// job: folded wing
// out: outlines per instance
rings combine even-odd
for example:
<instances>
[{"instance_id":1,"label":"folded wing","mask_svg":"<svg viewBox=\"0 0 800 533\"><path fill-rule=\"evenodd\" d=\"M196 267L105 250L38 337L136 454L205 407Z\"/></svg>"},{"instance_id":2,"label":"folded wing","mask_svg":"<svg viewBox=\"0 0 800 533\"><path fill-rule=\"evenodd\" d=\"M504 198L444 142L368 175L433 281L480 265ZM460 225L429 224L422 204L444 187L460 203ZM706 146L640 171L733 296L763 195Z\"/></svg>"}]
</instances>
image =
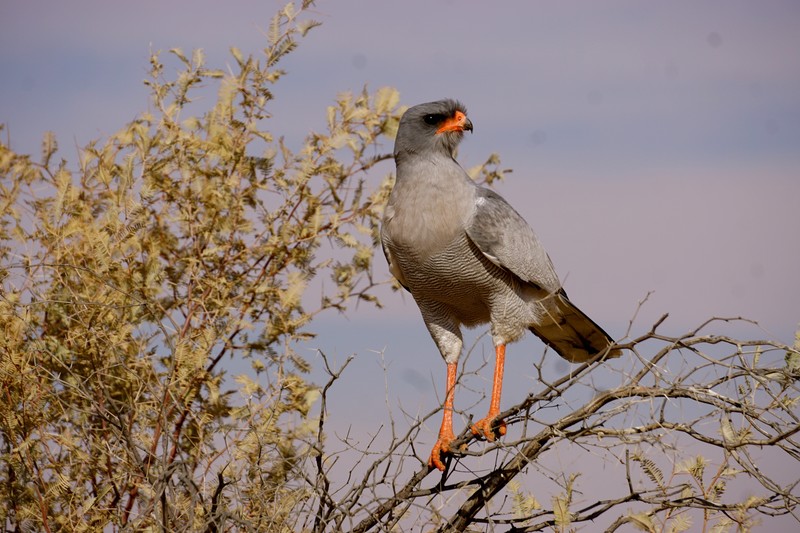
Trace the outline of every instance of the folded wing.
<instances>
[{"instance_id":1,"label":"folded wing","mask_svg":"<svg viewBox=\"0 0 800 533\"><path fill-rule=\"evenodd\" d=\"M549 257L533 231L524 219L502 197L490 190L481 188L477 192L474 213L467 225L467 235L486 257L494 264L511 272L523 282L542 291L538 303L544 308L540 320L535 324L530 324L529 329L564 358L572 362L585 362L608 350L614 343L609 335L571 302L561 286ZM615 357L621 354L618 350L610 350L606 357Z\"/></svg>"}]
</instances>

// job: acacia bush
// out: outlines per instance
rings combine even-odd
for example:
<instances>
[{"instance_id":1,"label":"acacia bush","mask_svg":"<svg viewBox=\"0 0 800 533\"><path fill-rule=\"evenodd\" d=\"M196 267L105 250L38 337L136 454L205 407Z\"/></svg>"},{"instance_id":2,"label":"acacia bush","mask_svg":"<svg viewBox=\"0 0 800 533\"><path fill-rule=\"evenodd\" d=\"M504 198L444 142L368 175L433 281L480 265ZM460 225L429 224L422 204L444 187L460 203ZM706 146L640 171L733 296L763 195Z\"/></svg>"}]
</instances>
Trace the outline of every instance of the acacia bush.
<instances>
[{"instance_id":1,"label":"acacia bush","mask_svg":"<svg viewBox=\"0 0 800 533\"><path fill-rule=\"evenodd\" d=\"M331 409L326 395L346 368L327 368L329 382L315 385L306 377L310 367L295 348L313 335L313 319L323 311L345 312L356 301L379 306L372 269L380 215L393 176L375 166L391 158L389 148L403 110L394 88L340 95L327 109L327 130L309 135L297 151L271 128L272 87L285 75L278 64L317 23L308 17L309 0L284 7L272 20L263 53L256 57L232 48L232 72L207 67L202 52L153 54L149 79L151 109L110 137L81 148L74 164L61 158L54 135L45 134L39 158L14 152L8 141L0 144L0 521L7 531L155 530L174 531L330 531L449 530L565 531L604 518L611 529L630 524L647 531L682 531L701 522L705 530L747 529L760 518L797 513L797 475L788 482L759 465L765 449L776 460L797 463L799 343L792 347L770 340L739 340L706 332L717 320L679 337L660 334L658 325L621 343L631 356L607 365L584 365L554 376L539 358L535 364L542 387L505 413L510 432L503 441L481 447L462 434L467 450L451 459L445 476L429 471L413 443L424 439L424 424L437 413L395 424L388 446L369 455L345 440L336 442L324 424ZM582 483L581 473L547 468L548 455L559 449L621 473L614 486L598 493ZM471 171L477 181L490 183L504 175L496 155ZM213 107L203 110L194 97L216 89ZM724 489L744 479L749 492L737 499ZM331 474L335 463L347 464L353 475L343 480ZM707 454L681 447L686 441L704 445ZM166 76L165 63L178 66L175 76Z\"/></svg>"},{"instance_id":2,"label":"acacia bush","mask_svg":"<svg viewBox=\"0 0 800 533\"><path fill-rule=\"evenodd\" d=\"M305 378L309 365L293 348L311 334L307 327L316 314L331 309L342 311L355 300L374 302L371 268L381 206L388 188L365 186L365 172L389 156L379 149L381 141L393 137L399 115L397 91L340 95L327 111L327 132L311 134L296 153L269 130L272 87L284 74L278 63L316 23L303 15L310 3L287 5L272 21L263 55L257 58L232 49L236 72L229 74L206 67L201 50L188 57L176 48L169 53L180 71L168 79L160 53L150 57L151 109L106 140L84 146L74 167L59 157L53 134L46 134L38 160L0 144L2 211L0 231L0 350L0 442L3 468L0 474L0 522L11 530L95 530L111 524L125 528L161 527L169 530L242 527L273 531L287 530L293 508L310 494L296 465L311 431L307 417L319 391ZM214 108L195 115L194 94L217 87ZM322 276L329 280L319 301L303 297L309 282ZM227 377L226 362L248 362L253 371ZM333 243L335 255L317 253L325 243Z\"/></svg>"}]
</instances>

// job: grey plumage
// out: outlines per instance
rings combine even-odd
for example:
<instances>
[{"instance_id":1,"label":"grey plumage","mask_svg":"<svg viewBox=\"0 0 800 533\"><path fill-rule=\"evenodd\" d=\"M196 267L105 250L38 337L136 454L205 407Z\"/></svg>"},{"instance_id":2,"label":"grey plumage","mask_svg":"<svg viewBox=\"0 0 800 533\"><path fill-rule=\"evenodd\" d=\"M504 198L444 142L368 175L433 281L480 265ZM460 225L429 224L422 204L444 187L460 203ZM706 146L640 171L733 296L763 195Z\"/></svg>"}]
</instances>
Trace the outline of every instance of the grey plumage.
<instances>
[{"instance_id":1,"label":"grey plumage","mask_svg":"<svg viewBox=\"0 0 800 533\"><path fill-rule=\"evenodd\" d=\"M530 226L499 194L475 184L455 160L454 153L466 130L473 130L463 105L452 99L412 106L401 118L394 151L397 168L396 181L388 201L381 230L381 241L392 273L413 296L434 341L448 365L457 363L462 347L460 326L470 327L489 322L495 346L502 347L517 340L529 329L568 361L584 362L606 351L606 356L618 355L608 334L571 303L561 286L550 259ZM435 448L432 463L441 468ZM441 451L447 451L446 442Z\"/></svg>"}]
</instances>

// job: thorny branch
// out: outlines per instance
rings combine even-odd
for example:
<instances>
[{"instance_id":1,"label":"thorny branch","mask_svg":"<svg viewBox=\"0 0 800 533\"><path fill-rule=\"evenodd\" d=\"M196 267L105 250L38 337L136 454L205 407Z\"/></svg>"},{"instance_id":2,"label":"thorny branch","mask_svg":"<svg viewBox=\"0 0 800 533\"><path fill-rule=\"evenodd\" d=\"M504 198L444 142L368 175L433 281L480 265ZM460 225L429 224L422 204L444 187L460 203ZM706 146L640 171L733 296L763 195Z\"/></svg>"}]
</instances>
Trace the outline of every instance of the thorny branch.
<instances>
[{"instance_id":1,"label":"thorny branch","mask_svg":"<svg viewBox=\"0 0 800 533\"><path fill-rule=\"evenodd\" d=\"M394 437L388 450L369 463L360 481L348 480L349 489L341 486L338 499L327 489L317 495L326 508L325 519L316 521L314 531L348 530L354 533L389 530L405 523L438 525L438 532L463 531L475 524L507 525L513 532L536 531L604 518L611 532L631 521L651 530L671 520L691 520L682 514L694 512L706 523L736 524L746 529L754 516L792 516L797 519L800 480L783 481L773 468L759 466L768 451L772 460L798 460L800 422L797 407L800 372L798 348L767 340L745 340L702 332L718 323L753 324L737 318L711 318L682 336L669 336L658 331L667 316L663 316L648 332L620 345L632 355L623 363L584 364L550 381L540 372L543 387L501 414L510 427L505 441L466 449L452 457L444 476L429 488L422 485L431 472L413 449L413 440L430 413L403 435ZM572 482L560 482L567 492L550 496L555 506L549 509L537 505L525 510L509 508L508 484L518 477L539 472L551 451L577 447L591 454L591 460L603 462L603 469L624 463L627 482L598 493L582 492L581 506L571 500ZM618 382L576 405L575 395L598 372L614 372ZM759 495L740 501L725 495L726 484L742 483ZM483 474L470 470L470 461L491 456L493 466ZM417 466L406 482L397 484L401 465L410 460ZM475 438L466 428L452 449L473 445ZM720 464L715 475L707 480L702 469L712 459ZM438 511L430 506L432 497L442 497L445 503Z\"/></svg>"}]
</instances>

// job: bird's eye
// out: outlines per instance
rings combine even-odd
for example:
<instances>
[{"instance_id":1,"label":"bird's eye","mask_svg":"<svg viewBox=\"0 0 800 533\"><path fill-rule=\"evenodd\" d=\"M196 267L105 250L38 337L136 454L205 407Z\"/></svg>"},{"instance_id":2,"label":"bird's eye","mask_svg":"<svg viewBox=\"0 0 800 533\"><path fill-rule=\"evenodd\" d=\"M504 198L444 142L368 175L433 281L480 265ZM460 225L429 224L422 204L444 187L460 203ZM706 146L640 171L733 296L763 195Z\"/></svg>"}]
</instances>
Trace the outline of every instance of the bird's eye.
<instances>
[{"instance_id":1,"label":"bird's eye","mask_svg":"<svg viewBox=\"0 0 800 533\"><path fill-rule=\"evenodd\" d=\"M427 125L435 125L439 123L443 118L443 116L439 114L428 114L423 117L423 119Z\"/></svg>"}]
</instances>

